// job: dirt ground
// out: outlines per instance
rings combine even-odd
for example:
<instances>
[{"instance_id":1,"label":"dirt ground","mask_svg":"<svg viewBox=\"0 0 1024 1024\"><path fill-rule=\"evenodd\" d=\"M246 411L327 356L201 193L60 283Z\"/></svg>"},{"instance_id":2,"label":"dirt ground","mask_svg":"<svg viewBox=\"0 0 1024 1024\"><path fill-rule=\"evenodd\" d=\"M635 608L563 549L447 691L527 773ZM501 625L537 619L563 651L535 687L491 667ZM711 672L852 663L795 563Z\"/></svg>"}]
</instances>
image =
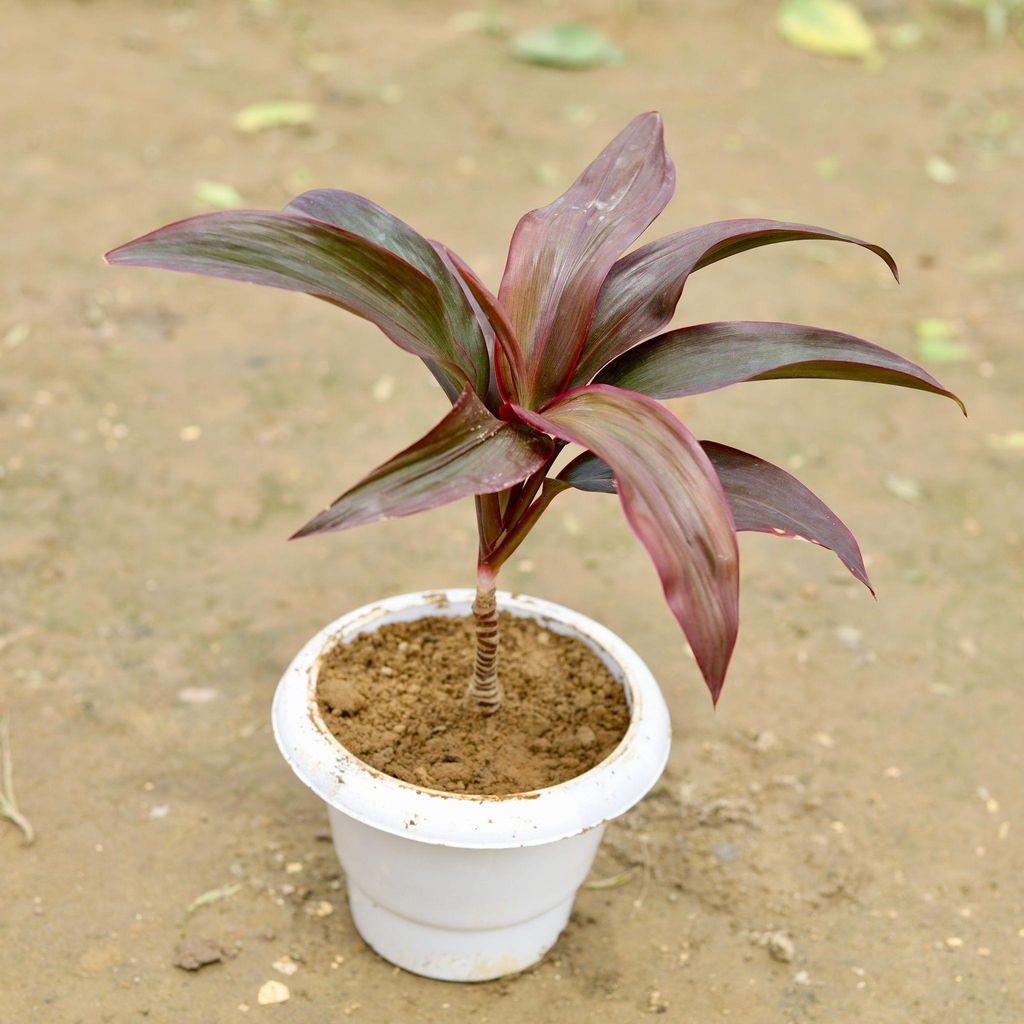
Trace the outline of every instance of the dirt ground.
<instances>
[{"instance_id":1,"label":"dirt ground","mask_svg":"<svg viewBox=\"0 0 1024 1024\"><path fill-rule=\"evenodd\" d=\"M1024 1020L1022 597L1024 240L1019 216L1024 144L1024 50L1017 39L987 40L980 19L893 0L865 4L886 48L881 69L792 50L773 31L774 4L719 0L501 4L514 31L573 14L604 28L627 52L623 64L578 74L521 65L456 3L6 0L0 21L0 419L1 425L0 709L10 715L16 798L39 832L34 846L0 821L0 1018L14 1022L463 1022L629 1022L662 1012L671 1022L997 1024ZM351 926L322 808L285 768L267 727L270 695L291 654L325 621L384 594L472 582L472 505L292 545L283 540L319 507L439 419L446 402L422 368L366 324L303 296L102 265L99 253L147 229L199 210L197 181L230 183L250 205L276 207L313 184L361 191L455 248L494 286L517 215L550 199L635 112L661 109L680 184L658 233L721 217L759 215L818 223L887 244L904 268L898 289L869 253L803 242L742 255L694 277L678 319L788 319L845 329L914 355L917 320L945 319L969 357L930 369L967 400L971 418L931 395L855 384L792 382L750 384L674 405L695 431L794 468L859 535L879 596L875 603L828 552L765 536L743 537L743 622L737 654L717 714L613 497L563 496L505 573L504 585L571 605L613 627L646 658L663 684L676 723L673 755L662 786L610 832L592 876L622 885L582 890L570 928L544 963L514 979L463 988L393 970L364 946ZM248 103L283 98L316 103L313 125L242 136L232 119ZM222 945L226 960L190 974L172 964L182 936ZM258 1006L257 991L271 978L289 986L288 1002ZM271 965L287 955L299 968L288 977ZM224 898L187 909L211 889Z\"/></svg>"}]
</instances>

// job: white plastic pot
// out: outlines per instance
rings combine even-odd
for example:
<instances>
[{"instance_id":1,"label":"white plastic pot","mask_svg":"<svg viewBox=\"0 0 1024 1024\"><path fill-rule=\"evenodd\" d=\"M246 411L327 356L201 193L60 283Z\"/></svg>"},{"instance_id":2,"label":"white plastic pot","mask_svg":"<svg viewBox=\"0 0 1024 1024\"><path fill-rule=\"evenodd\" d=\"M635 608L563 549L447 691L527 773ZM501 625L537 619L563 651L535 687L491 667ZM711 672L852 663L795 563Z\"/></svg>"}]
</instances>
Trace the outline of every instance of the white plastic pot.
<instances>
[{"instance_id":1,"label":"white plastic pot","mask_svg":"<svg viewBox=\"0 0 1024 1024\"><path fill-rule=\"evenodd\" d=\"M593 649L623 686L632 712L627 734L612 754L592 770L556 786L508 797L450 794L415 786L382 773L353 756L331 734L320 716L315 694L320 657L326 650L385 624L431 616L470 615L473 590L449 590L397 596L360 608L330 624L304 646L282 677L273 702L273 730L282 753L300 779L327 803L335 846L347 879L350 908L356 927L367 943L387 960L417 974L449 981L481 981L520 971L539 960L555 942L569 918L576 890L587 876L606 823L628 810L646 794L662 773L669 751L670 727L667 709L654 677L634 651L610 631L575 611L536 598L498 593L498 609L537 621L556 632L576 636Z\"/></svg>"}]
</instances>

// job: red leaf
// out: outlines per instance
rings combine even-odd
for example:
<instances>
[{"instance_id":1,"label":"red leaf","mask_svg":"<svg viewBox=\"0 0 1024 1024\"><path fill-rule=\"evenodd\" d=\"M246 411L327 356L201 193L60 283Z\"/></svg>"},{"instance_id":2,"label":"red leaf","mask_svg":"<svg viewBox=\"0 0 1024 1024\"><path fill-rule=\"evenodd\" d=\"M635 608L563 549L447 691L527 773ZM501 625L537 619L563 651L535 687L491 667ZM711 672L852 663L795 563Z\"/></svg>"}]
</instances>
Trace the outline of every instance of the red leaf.
<instances>
[{"instance_id":1,"label":"red leaf","mask_svg":"<svg viewBox=\"0 0 1024 1024\"><path fill-rule=\"evenodd\" d=\"M716 442L702 441L701 443L721 481L729 502L737 530L762 532L780 536L799 537L831 550L840 558L854 576L873 592L856 539L842 521L815 495L798 480L780 468L762 459Z\"/></svg>"},{"instance_id":2,"label":"red leaf","mask_svg":"<svg viewBox=\"0 0 1024 1024\"><path fill-rule=\"evenodd\" d=\"M739 321L696 325L660 335L629 350L602 370L597 381L633 390L660 399L699 394L744 381L790 378L824 378L891 384L938 394L954 400L963 410L963 403L925 370L896 353L842 332L795 324Z\"/></svg>"},{"instance_id":3,"label":"red leaf","mask_svg":"<svg viewBox=\"0 0 1024 1024\"><path fill-rule=\"evenodd\" d=\"M667 602L686 635L715 702L718 697L735 642L738 625L738 553L733 523L725 495L708 458L687 428L659 404L643 396L601 384L570 390L540 412L517 408L516 413L536 428L589 449L611 466L627 520L650 554L661 579Z\"/></svg>"},{"instance_id":4,"label":"red leaf","mask_svg":"<svg viewBox=\"0 0 1024 1024\"><path fill-rule=\"evenodd\" d=\"M835 240L859 245L879 255L898 279L897 267L889 253L881 247L850 236L807 225L759 219L736 219L708 223L661 238L634 251L616 262L602 285L581 358L572 378L574 384L587 383L614 358L649 337L671 320L689 275L695 271L734 254L777 242L805 239Z\"/></svg>"},{"instance_id":5,"label":"red leaf","mask_svg":"<svg viewBox=\"0 0 1024 1024\"><path fill-rule=\"evenodd\" d=\"M584 171L566 193L546 207L528 213L519 221L511 242L508 259L498 295L526 359L526 377L521 399L524 405L535 408L559 392L572 373L583 343L602 283L617 257L641 234L666 205L674 190L675 170L664 148L661 117L654 112L637 116Z\"/></svg>"},{"instance_id":6,"label":"red leaf","mask_svg":"<svg viewBox=\"0 0 1024 1024\"><path fill-rule=\"evenodd\" d=\"M428 434L368 475L300 529L293 538L340 530L387 518L404 516L443 505L465 496L497 492L518 483L545 464L554 447L550 439L493 417L468 385L450 411Z\"/></svg>"},{"instance_id":7,"label":"red leaf","mask_svg":"<svg viewBox=\"0 0 1024 1024\"><path fill-rule=\"evenodd\" d=\"M454 336L437 285L418 268L385 247L352 232L295 212L227 211L198 216L174 223L126 244L106 254L109 263L148 266L243 281L311 294L348 310L376 324L401 348L440 365L458 392L467 379L479 390L486 387L486 379L481 379L478 355L471 356Z\"/></svg>"}]
</instances>

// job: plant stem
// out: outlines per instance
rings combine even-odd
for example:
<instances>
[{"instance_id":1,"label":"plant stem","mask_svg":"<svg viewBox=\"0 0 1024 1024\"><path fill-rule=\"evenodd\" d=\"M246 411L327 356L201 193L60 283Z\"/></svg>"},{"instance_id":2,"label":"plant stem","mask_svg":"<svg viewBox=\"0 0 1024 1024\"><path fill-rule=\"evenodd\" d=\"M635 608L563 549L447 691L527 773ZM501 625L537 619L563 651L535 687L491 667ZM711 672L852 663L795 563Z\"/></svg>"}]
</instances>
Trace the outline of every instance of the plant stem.
<instances>
[{"instance_id":1,"label":"plant stem","mask_svg":"<svg viewBox=\"0 0 1024 1024\"><path fill-rule=\"evenodd\" d=\"M491 552L487 562L494 572L510 557L526 537L555 496L569 485L549 479L544 482L543 490L535 502L518 517L516 521L511 523L502 536L500 542Z\"/></svg>"},{"instance_id":2,"label":"plant stem","mask_svg":"<svg viewBox=\"0 0 1024 1024\"><path fill-rule=\"evenodd\" d=\"M474 673L467 692L467 700L482 713L491 715L501 707L502 693L497 674L497 658L499 635L494 573L483 563L478 570L477 591L473 606L476 644Z\"/></svg>"}]
</instances>

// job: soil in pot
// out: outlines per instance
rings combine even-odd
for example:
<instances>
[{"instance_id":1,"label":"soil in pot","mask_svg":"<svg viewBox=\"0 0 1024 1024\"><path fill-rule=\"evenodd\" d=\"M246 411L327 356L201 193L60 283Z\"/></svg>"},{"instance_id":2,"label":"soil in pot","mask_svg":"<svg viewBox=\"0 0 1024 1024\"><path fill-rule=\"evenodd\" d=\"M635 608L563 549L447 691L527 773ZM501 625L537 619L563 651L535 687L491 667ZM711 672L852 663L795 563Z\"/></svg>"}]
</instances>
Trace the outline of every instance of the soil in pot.
<instances>
[{"instance_id":1,"label":"soil in pot","mask_svg":"<svg viewBox=\"0 0 1024 1024\"><path fill-rule=\"evenodd\" d=\"M502 614L499 670L504 692L502 708L488 717L467 706L464 694L473 669L473 626L470 618L433 617L389 624L324 653L317 678L320 712L334 736L351 752L376 769L413 784L442 791L486 795L505 795L538 789L567 781L600 763L619 744L629 724L629 711L622 686L590 648L574 637L557 634L529 619Z\"/></svg>"}]
</instances>

